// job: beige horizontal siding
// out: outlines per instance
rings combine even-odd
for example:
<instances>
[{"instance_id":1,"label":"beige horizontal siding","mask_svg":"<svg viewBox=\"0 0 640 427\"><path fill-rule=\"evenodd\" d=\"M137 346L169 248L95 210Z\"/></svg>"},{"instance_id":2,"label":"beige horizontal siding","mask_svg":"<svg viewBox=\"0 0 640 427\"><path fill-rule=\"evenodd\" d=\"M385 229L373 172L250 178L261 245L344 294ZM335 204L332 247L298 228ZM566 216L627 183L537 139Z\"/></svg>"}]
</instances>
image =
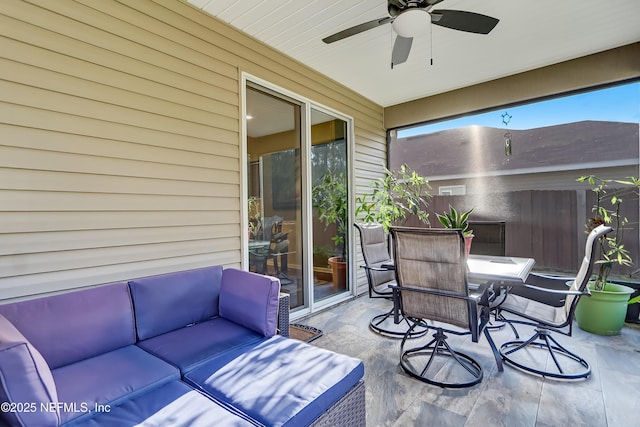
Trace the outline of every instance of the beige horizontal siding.
<instances>
[{"instance_id":1,"label":"beige horizontal siding","mask_svg":"<svg viewBox=\"0 0 640 427\"><path fill-rule=\"evenodd\" d=\"M380 172L380 162L386 158L385 132L382 126L382 108L185 3L174 0L83 1L64 0L0 1L0 300L104 283L206 265L240 266L240 260L240 71L245 71L355 118L356 142L356 188ZM366 289L360 275L360 290Z\"/></svg>"},{"instance_id":2,"label":"beige horizontal siding","mask_svg":"<svg viewBox=\"0 0 640 427\"><path fill-rule=\"evenodd\" d=\"M55 231L94 230L111 230L149 227L154 228L161 228L187 226L226 225L239 223L239 213L235 211L217 211L215 216L207 211L186 211L182 210L164 211L123 211L31 211L3 212L2 216L3 220L0 224L0 233L4 233L3 237L10 238L10 233L35 233ZM6 253L16 253L11 250L11 246L7 245ZM129 228L122 228L124 223Z\"/></svg>"}]
</instances>

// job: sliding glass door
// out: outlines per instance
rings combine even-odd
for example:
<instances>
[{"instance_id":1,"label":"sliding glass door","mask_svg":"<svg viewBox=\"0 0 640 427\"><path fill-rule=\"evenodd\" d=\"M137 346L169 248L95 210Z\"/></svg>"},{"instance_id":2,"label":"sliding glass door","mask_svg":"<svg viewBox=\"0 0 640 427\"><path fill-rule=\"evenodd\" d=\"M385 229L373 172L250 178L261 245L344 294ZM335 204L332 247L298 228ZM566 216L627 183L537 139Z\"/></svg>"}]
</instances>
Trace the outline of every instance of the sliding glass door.
<instances>
[{"instance_id":1,"label":"sliding glass door","mask_svg":"<svg viewBox=\"0 0 640 427\"><path fill-rule=\"evenodd\" d=\"M337 294L348 292L348 246L349 236L348 193L347 122L328 113L312 108L311 113L311 160L313 223L312 243L313 247L313 294L315 303Z\"/></svg>"},{"instance_id":2,"label":"sliding glass door","mask_svg":"<svg viewBox=\"0 0 640 427\"><path fill-rule=\"evenodd\" d=\"M247 139L248 177L249 271L277 276L281 282L282 291L290 294L292 308L304 305L305 297L303 251L301 180L301 106L292 100L281 97L256 87L248 87L246 92L247 106Z\"/></svg>"},{"instance_id":3,"label":"sliding glass door","mask_svg":"<svg viewBox=\"0 0 640 427\"><path fill-rule=\"evenodd\" d=\"M348 120L295 97L255 83L246 82L246 161L248 245L248 270L278 277L281 282L281 291L289 294L293 312L308 312L344 298L351 294L348 259L350 238L349 201Z\"/></svg>"}]
</instances>

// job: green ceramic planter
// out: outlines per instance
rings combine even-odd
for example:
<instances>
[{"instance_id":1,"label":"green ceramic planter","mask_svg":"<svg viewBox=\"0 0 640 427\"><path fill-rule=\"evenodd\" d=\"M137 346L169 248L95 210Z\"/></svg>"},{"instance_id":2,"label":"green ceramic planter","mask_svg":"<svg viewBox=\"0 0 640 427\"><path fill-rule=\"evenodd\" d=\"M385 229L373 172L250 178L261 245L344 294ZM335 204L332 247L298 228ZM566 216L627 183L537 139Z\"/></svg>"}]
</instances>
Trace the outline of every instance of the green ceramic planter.
<instances>
[{"instance_id":1,"label":"green ceramic planter","mask_svg":"<svg viewBox=\"0 0 640 427\"><path fill-rule=\"evenodd\" d=\"M597 291L592 289L590 284L591 297L586 296L581 298L576 309L575 316L579 327L583 330L600 335L619 335L623 326L627 311L627 303L634 290L626 286L610 283L606 283L604 291Z\"/></svg>"}]
</instances>

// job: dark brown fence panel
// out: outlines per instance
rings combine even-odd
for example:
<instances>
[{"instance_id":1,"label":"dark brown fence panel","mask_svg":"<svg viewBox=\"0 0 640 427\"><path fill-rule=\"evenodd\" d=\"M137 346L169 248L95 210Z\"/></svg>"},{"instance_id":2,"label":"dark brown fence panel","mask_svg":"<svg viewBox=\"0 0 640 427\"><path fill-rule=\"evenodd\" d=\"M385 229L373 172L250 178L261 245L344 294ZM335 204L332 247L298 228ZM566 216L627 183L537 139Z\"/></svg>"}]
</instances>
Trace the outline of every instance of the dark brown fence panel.
<instances>
[{"instance_id":1,"label":"dark brown fence panel","mask_svg":"<svg viewBox=\"0 0 640 427\"><path fill-rule=\"evenodd\" d=\"M431 227L442 227L434 214L448 211L450 205L461 211L474 208L470 221L505 221L505 254L509 256L530 257L536 259L536 269L573 274L577 271L583 253L586 240L585 227L586 218L593 216L591 209L595 202L595 195L589 190L533 190L477 195L453 196L434 196L429 208ZM640 221L638 195L634 192L628 192L623 195L621 216L626 217L629 223L623 231L625 247L630 253L635 265L629 267L614 266L614 274L627 275L637 269L640 263L639 225ZM401 225L414 226L422 226L415 218L409 218ZM610 201L606 200L606 206L610 208Z\"/></svg>"},{"instance_id":2,"label":"dark brown fence panel","mask_svg":"<svg viewBox=\"0 0 640 427\"><path fill-rule=\"evenodd\" d=\"M509 256L531 257L535 259L537 268L551 271L574 272L577 268L579 259L577 235L578 231L576 199L576 192L572 190L554 191L535 190L477 195L453 196L434 196L429 207L431 227L442 227L434 214L447 211L450 205L462 211L481 206L479 209L475 209L470 217L471 221L505 221L505 254ZM404 225L419 226L418 221L414 218L409 218Z\"/></svg>"}]
</instances>

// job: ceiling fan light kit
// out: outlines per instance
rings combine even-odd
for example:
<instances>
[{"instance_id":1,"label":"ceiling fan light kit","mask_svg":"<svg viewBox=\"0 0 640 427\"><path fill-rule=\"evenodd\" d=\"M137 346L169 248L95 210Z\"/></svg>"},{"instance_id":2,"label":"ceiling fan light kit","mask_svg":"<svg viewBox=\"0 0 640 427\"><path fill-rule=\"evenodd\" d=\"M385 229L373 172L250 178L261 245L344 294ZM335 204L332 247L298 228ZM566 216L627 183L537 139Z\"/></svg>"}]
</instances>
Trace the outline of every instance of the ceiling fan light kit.
<instances>
[{"instance_id":1,"label":"ceiling fan light kit","mask_svg":"<svg viewBox=\"0 0 640 427\"><path fill-rule=\"evenodd\" d=\"M419 36L427 33L431 19L429 14L426 9L413 8L404 11L393 20L392 25L393 29L398 35L406 38Z\"/></svg>"}]
</instances>

